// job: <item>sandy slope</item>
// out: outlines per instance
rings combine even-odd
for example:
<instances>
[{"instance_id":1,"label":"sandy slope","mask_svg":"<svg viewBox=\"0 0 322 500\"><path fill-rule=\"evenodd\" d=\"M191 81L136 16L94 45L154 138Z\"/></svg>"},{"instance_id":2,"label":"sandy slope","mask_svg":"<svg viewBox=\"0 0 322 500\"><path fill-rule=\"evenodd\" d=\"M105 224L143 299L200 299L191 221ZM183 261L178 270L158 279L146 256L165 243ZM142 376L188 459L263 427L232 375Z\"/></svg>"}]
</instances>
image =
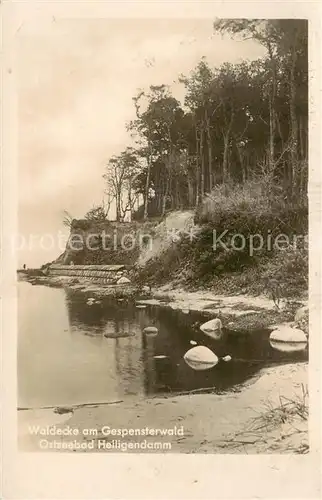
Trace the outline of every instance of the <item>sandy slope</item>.
<instances>
[{"instance_id":1,"label":"sandy slope","mask_svg":"<svg viewBox=\"0 0 322 500\"><path fill-rule=\"evenodd\" d=\"M154 228L153 237L150 243L146 248L141 250L137 263L140 266L144 266L150 259L158 257L171 246L173 241L178 241L179 238L185 234L190 234L190 230L196 230L196 226L194 224L194 211L178 211L170 213L164 220Z\"/></svg>"}]
</instances>

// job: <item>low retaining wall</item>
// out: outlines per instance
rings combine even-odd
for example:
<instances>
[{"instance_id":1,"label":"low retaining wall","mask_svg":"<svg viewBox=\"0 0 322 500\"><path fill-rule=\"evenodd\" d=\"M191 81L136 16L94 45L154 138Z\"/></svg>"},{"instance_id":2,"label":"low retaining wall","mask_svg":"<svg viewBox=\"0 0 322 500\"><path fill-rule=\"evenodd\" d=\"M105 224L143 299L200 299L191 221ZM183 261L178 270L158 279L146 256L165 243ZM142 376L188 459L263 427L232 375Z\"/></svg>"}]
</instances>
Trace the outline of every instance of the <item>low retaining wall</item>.
<instances>
[{"instance_id":1,"label":"low retaining wall","mask_svg":"<svg viewBox=\"0 0 322 500\"><path fill-rule=\"evenodd\" d=\"M81 280L85 280L103 284L117 284L117 281L122 277L127 277L128 272L124 265L66 265L52 264L48 269L48 275L53 276L65 276L78 278Z\"/></svg>"}]
</instances>

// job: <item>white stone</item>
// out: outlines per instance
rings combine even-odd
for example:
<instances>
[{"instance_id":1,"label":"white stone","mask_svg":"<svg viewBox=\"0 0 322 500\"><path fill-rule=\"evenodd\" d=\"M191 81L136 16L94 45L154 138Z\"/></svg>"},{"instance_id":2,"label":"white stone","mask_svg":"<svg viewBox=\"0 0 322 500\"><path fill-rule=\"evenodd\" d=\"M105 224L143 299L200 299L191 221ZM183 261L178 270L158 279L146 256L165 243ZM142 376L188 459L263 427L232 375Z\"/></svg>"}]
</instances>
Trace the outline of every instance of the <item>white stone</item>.
<instances>
[{"instance_id":1,"label":"white stone","mask_svg":"<svg viewBox=\"0 0 322 500\"><path fill-rule=\"evenodd\" d=\"M149 327L144 328L143 332L148 335L152 336L156 336L158 334L158 330L157 328L153 326L149 326Z\"/></svg>"},{"instance_id":2,"label":"white stone","mask_svg":"<svg viewBox=\"0 0 322 500\"><path fill-rule=\"evenodd\" d=\"M203 332L210 332L221 329L222 327L222 323L220 319L219 318L215 318L201 325L200 328Z\"/></svg>"},{"instance_id":3,"label":"white stone","mask_svg":"<svg viewBox=\"0 0 322 500\"><path fill-rule=\"evenodd\" d=\"M219 339L221 338L223 333L222 330L222 323L220 319L219 318L215 318L201 325L200 328L205 334L214 339Z\"/></svg>"},{"instance_id":4,"label":"white stone","mask_svg":"<svg viewBox=\"0 0 322 500\"><path fill-rule=\"evenodd\" d=\"M197 344L197 342L193 340L190 340L190 344L196 346Z\"/></svg>"},{"instance_id":5,"label":"white stone","mask_svg":"<svg viewBox=\"0 0 322 500\"><path fill-rule=\"evenodd\" d=\"M231 361L232 357L229 355L225 355L227 356L222 357L222 360L226 362L227 362Z\"/></svg>"},{"instance_id":6,"label":"white stone","mask_svg":"<svg viewBox=\"0 0 322 500\"><path fill-rule=\"evenodd\" d=\"M204 346L197 346L189 350L185 353L184 358L185 362L193 369L198 371L210 369L217 365L219 360L217 356L208 348Z\"/></svg>"},{"instance_id":7,"label":"white stone","mask_svg":"<svg viewBox=\"0 0 322 500\"><path fill-rule=\"evenodd\" d=\"M271 347L281 352L295 352L304 350L307 346L307 342L284 342L272 340L270 340L270 343Z\"/></svg>"},{"instance_id":8,"label":"white stone","mask_svg":"<svg viewBox=\"0 0 322 500\"><path fill-rule=\"evenodd\" d=\"M120 278L117 282L117 284L127 284L132 282L127 278L123 276L123 277Z\"/></svg>"},{"instance_id":9,"label":"white stone","mask_svg":"<svg viewBox=\"0 0 322 500\"><path fill-rule=\"evenodd\" d=\"M281 342L307 342L307 338L305 334L302 330L285 325L281 325L275 330L270 334L270 340Z\"/></svg>"}]
</instances>

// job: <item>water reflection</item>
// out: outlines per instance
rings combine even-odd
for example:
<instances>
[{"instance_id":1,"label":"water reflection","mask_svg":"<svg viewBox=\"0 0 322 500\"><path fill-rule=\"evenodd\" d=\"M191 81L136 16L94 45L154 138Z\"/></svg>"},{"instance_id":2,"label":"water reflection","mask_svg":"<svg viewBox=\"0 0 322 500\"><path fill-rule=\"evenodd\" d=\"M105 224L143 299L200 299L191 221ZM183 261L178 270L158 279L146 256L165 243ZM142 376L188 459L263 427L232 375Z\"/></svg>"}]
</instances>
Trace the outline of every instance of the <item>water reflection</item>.
<instances>
[{"instance_id":1,"label":"water reflection","mask_svg":"<svg viewBox=\"0 0 322 500\"><path fill-rule=\"evenodd\" d=\"M144 361L145 377L145 388L148 395L155 393L156 387L156 361L154 357L155 355L155 336L144 333L143 334Z\"/></svg>"},{"instance_id":2,"label":"water reflection","mask_svg":"<svg viewBox=\"0 0 322 500\"><path fill-rule=\"evenodd\" d=\"M198 313L183 314L177 310L150 306L140 310L133 303L102 300L100 304L87 305L88 296L80 292L19 283L19 329L18 362L19 406L34 406L83 403L115 400L131 395L141 396L212 387L219 391L228 390L248 379L261 368L270 363L285 363L290 361L307 359L307 350L289 353L277 351L269 343L269 333L262 331L235 335L224 330L221 338L216 340L207 337L198 327L206 319ZM191 347L191 340L208 347L219 357L229 355L233 358L229 363L221 362L210 370L197 372L189 367L183 360L183 356ZM158 329L157 335L148 335L142 332L148 325Z\"/></svg>"},{"instance_id":3,"label":"water reflection","mask_svg":"<svg viewBox=\"0 0 322 500\"><path fill-rule=\"evenodd\" d=\"M153 320L153 324L158 328L158 335L149 341L146 356L155 358L145 362L146 376L146 384L147 390L157 393L172 391L183 391L211 387L219 392L227 390L244 382L265 366L272 363L285 363L295 360L299 361L307 359L307 351L292 353L278 352L269 345L269 331L258 331L241 333L236 334L223 330L218 339L212 339L199 330L199 325L205 321L204 316L199 313L182 314L180 311L154 306L149 308L148 313ZM226 363L222 361L211 369L197 372L188 366L183 359L184 354L191 348L191 340L196 341L198 345L203 345L209 348L220 358L230 355L232 360ZM159 359L154 356L166 356Z\"/></svg>"},{"instance_id":4,"label":"water reflection","mask_svg":"<svg viewBox=\"0 0 322 500\"><path fill-rule=\"evenodd\" d=\"M123 339L117 338L113 339L114 347L116 372L118 376L118 379L121 390L124 394L131 395L135 395L143 393L144 370L141 353L142 353L142 344L139 334Z\"/></svg>"},{"instance_id":5,"label":"water reflection","mask_svg":"<svg viewBox=\"0 0 322 500\"><path fill-rule=\"evenodd\" d=\"M140 394L144 392L143 384L144 374L144 369L142 359L142 349L141 330L139 325L135 318L134 307L129 308L123 303L112 301L107 301L97 304L89 305L85 299L83 294L70 291L66 291L66 301L71 331L91 336L99 336L104 337L104 341L108 346L113 354L115 370L115 376L117 376L120 393L130 395Z\"/></svg>"},{"instance_id":6,"label":"water reflection","mask_svg":"<svg viewBox=\"0 0 322 500\"><path fill-rule=\"evenodd\" d=\"M101 334L108 338L118 338L134 336L137 330L137 324L134 320L134 316L129 317L123 313L127 310L122 305L108 302L103 304L101 301L90 305L84 300L84 294L66 291L66 301L69 320L72 330L77 331L81 330L84 334L93 335Z\"/></svg>"}]
</instances>

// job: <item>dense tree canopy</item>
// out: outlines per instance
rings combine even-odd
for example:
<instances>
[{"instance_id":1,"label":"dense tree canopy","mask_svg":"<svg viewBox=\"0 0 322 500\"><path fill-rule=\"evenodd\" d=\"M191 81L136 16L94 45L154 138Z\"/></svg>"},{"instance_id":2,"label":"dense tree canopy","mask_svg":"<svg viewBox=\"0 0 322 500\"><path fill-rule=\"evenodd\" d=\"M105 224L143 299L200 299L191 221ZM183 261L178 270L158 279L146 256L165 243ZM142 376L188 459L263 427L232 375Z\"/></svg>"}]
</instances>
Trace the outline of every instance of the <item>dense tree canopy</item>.
<instances>
[{"instance_id":1,"label":"dense tree canopy","mask_svg":"<svg viewBox=\"0 0 322 500\"><path fill-rule=\"evenodd\" d=\"M136 142L136 146L109 160L105 177L109 194L116 202L117 220L124 218L124 209L133 212L135 200L140 196L144 202L139 216L163 215L169 209L191 208L199 205L205 194L211 192L215 185L245 183L250 180L259 179L267 189L278 188L288 202L305 200L306 194L308 163L308 59L307 47L308 27L306 20L221 20L214 23L214 31L245 39L251 37L266 48L266 57L252 62L247 61L237 64L226 63L213 69L203 58L189 75L179 77L185 88L185 102L181 103L172 96L166 85L153 86L147 91L141 91L133 99L136 111L136 119L127 126ZM124 208L124 189L126 202Z\"/></svg>"}]
</instances>

